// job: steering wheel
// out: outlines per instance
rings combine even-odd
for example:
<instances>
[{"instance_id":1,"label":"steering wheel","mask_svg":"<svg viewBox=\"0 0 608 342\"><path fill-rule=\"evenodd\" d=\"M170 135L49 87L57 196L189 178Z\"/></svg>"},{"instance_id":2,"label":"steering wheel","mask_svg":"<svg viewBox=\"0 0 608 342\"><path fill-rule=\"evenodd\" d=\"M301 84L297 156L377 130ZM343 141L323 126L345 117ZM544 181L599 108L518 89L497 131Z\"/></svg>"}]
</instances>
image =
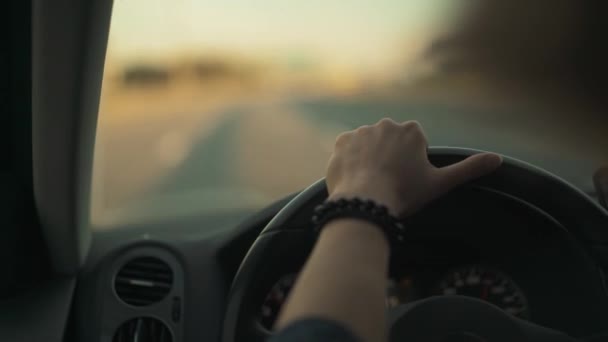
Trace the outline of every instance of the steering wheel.
<instances>
[{"instance_id":1,"label":"steering wheel","mask_svg":"<svg viewBox=\"0 0 608 342\"><path fill-rule=\"evenodd\" d=\"M327 192L323 178L301 192L288 203L268 224L253 244L243 261L234 279L229 295L224 324L223 342L244 341L261 341L268 337L254 318L259 304L253 297L260 289L264 280L271 272L268 265L277 264L277 260L297 260L303 264L314 242L310 227L294 227L294 221L306 222L304 216L312 213L312 208L326 198ZM522 320L508 314L492 304L476 299L460 296L436 296L399 306L389 312L390 341L485 341L496 342L526 341L530 342L553 341L575 341L563 333ZM504 157L502 166L495 172L466 185L477 187L519 199L548 214L567 229L569 238L574 239L591 257L596 256L595 242L608 242L608 212L575 187L548 172L516 159ZM458 148L429 148L429 159L437 168L450 165L482 151ZM589 264L594 262L592 258L588 258ZM293 246L308 246L298 249Z\"/></svg>"}]
</instances>

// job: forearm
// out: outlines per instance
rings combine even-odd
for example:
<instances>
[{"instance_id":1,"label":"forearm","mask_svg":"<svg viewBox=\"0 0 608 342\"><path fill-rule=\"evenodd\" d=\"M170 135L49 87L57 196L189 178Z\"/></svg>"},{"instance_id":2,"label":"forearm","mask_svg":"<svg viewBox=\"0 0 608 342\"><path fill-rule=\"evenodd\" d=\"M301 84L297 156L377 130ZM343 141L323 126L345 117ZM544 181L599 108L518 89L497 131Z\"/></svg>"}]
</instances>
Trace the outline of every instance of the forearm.
<instances>
[{"instance_id":1,"label":"forearm","mask_svg":"<svg viewBox=\"0 0 608 342\"><path fill-rule=\"evenodd\" d=\"M362 220L348 219L341 219L330 222L323 229L318 241L301 274L285 306L277 324L278 329L298 319L313 317L322 317L342 323L365 341L383 341L386 337L385 306L386 278L389 254L389 246L383 232L377 227Z\"/></svg>"}]
</instances>

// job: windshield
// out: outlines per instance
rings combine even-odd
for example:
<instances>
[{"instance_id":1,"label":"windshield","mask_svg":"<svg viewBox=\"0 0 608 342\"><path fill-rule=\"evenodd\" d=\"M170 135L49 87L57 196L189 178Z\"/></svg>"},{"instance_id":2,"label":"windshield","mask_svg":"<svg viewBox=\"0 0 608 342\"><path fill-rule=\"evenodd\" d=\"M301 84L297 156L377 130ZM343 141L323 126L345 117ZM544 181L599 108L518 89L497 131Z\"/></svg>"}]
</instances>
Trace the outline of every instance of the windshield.
<instances>
[{"instance_id":1,"label":"windshield","mask_svg":"<svg viewBox=\"0 0 608 342\"><path fill-rule=\"evenodd\" d=\"M99 112L93 177L92 224L102 227L128 221L135 222L184 215L226 214L242 217L322 177L337 133L390 116L396 120L420 120L431 144L486 149L517 157L544 167L586 190L590 189L592 171L602 163L608 142L600 125L607 123L591 109L580 107L570 87L546 87L561 82L535 73L539 65L549 69L552 56L569 47L567 40L545 40L542 49L532 42L523 58L518 40L502 34L499 14L517 8L486 9L472 8L452 0L353 0L346 3L325 1L235 0L222 1L118 0L114 2ZM548 22L546 32L536 27L534 33L560 36L577 21L565 16ZM525 20L513 15L506 24L525 33ZM465 37L478 24L491 39ZM569 100L556 106L556 93ZM492 47L478 54L473 51L478 47Z\"/></svg>"}]
</instances>

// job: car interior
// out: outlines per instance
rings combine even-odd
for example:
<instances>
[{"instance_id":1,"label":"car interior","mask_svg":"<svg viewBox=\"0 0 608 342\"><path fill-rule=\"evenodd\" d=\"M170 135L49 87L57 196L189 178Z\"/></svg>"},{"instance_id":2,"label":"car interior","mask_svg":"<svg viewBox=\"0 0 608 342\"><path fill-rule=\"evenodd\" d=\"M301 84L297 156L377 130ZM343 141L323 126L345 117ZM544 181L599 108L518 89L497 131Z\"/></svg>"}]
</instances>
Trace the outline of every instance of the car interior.
<instances>
[{"instance_id":1,"label":"car interior","mask_svg":"<svg viewBox=\"0 0 608 342\"><path fill-rule=\"evenodd\" d=\"M114 222L112 229L93 229L90 225L94 170L95 139L113 5L112 0L10 1L0 5L2 43L0 103L3 157L1 184L3 223L0 245L0 341L96 341L105 342L266 341L274 334L273 325L286 298L317 237L310 222L315 207L328 197L323 178L303 189L281 196L242 217L220 210L191 215L160 216L152 220ZM386 301L392 341L426 341L433 331L447 334L455 328L474 329L500 322L501 331L487 332L488 341L608 341L608 172L594 165L587 174L587 164L580 163L586 188L535 164L538 159L523 160L524 155L504 156L504 164L494 173L456 189L404 221L408 236L402 247L391 255ZM436 166L450 165L487 148L470 142L468 146L429 147L429 160ZM484 307L466 307L467 303L444 302L429 313L410 309L433 298L453 298L478 297L503 311L504 317L487 314ZM166 75L161 71L132 69L124 82L164 82ZM279 176L283 172L276 163L268 166ZM467 326L472 319L478 327Z\"/></svg>"}]
</instances>

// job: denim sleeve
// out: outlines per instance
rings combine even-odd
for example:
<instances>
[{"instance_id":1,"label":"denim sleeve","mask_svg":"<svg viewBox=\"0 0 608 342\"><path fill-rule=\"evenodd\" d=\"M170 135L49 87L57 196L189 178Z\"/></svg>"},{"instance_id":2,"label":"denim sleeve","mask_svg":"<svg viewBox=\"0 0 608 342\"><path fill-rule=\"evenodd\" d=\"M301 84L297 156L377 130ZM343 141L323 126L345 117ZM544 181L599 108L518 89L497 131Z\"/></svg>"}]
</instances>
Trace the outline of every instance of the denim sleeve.
<instances>
[{"instance_id":1,"label":"denim sleeve","mask_svg":"<svg viewBox=\"0 0 608 342\"><path fill-rule=\"evenodd\" d=\"M321 319L312 318L294 322L281 330L268 341L271 342L356 342L360 342L360 340L350 331L340 324L332 321Z\"/></svg>"}]
</instances>

